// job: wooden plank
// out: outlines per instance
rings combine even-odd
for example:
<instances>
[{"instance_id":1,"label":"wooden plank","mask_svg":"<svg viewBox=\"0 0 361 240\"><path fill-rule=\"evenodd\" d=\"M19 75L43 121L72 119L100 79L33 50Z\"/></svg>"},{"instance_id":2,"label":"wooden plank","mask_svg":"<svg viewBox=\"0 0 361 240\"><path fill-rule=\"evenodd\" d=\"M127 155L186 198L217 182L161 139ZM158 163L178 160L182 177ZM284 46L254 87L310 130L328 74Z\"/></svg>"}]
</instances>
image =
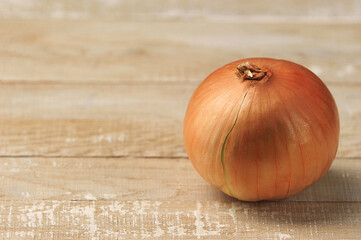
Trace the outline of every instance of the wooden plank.
<instances>
[{"instance_id":1,"label":"wooden plank","mask_svg":"<svg viewBox=\"0 0 361 240\"><path fill-rule=\"evenodd\" d=\"M0 120L0 156L7 156L102 156L111 157L118 156L146 156L150 157L159 156L186 157L185 152L182 134L182 121L169 119L151 119L142 119L88 120L46 120L42 119L22 120Z\"/></svg>"},{"instance_id":2,"label":"wooden plank","mask_svg":"<svg viewBox=\"0 0 361 240\"><path fill-rule=\"evenodd\" d=\"M211 186L200 177L188 159L169 158L50 158L0 158L0 176L2 184L0 186L1 200L70 200L74 201L83 200L134 200L175 201L210 200L215 201L222 200L222 201L231 199L217 189ZM361 193L359 189L361 182L361 158L353 160L349 159L335 159L331 169L324 178L301 193L285 201L352 202L361 202Z\"/></svg>"},{"instance_id":3,"label":"wooden plank","mask_svg":"<svg viewBox=\"0 0 361 240\"><path fill-rule=\"evenodd\" d=\"M2 84L0 90L0 155L5 156L148 156L186 157L183 141L183 120L187 105L192 93L196 89L196 84L178 83L131 83L127 84L90 85L86 84ZM338 157L361 157L361 140L359 136L361 128L360 84L346 85L328 84L338 105L341 124L341 133Z\"/></svg>"},{"instance_id":4,"label":"wooden plank","mask_svg":"<svg viewBox=\"0 0 361 240\"><path fill-rule=\"evenodd\" d=\"M193 92L196 88L198 84L180 83L151 83L144 82L140 83L110 84L58 84L50 83L46 84L32 83L20 83L0 84L0 119L90 119L94 120L107 119L157 119L183 120L187 104ZM356 88L361 90L361 84ZM354 107L354 100L352 100L352 107Z\"/></svg>"},{"instance_id":5,"label":"wooden plank","mask_svg":"<svg viewBox=\"0 0 361 240\"><path fill-rule=\"evenodd\" d=\"M358 239L361 234L360 222L361 214L361 203L305 203L277 202L245 203L234 201L195 201L190 202L172 201L32 201L25 202L13 201L2 201L0 205L0 238L5 239L168 239L172 238L191 239L310 239Z\"/></svg>"},{"instance_id":6,"label":"wooden plank","mask_svg":"<svg viewBox=\"0 0 361 240\"><path fill-rule=\"evenodd\" d=\"M361 62L359 57L361 53L361 40L360 23L343 24L339 23L291 23L286 21L277 23L240 21L222 22L197 21L135 22L88 20L0 20L0 81L84 82L149 82L199 82L214 70L232 61L248 57L260 56L287 59L309 67L327 83L335 82L344 84L355 82L360 82Z\"/></svg>"},{"instance_id":7,"label":"wooden plank","mask_svg":"<svg viewBox=\"0 0 361 240\"><path fill-rule=\"evenodd\" d=\"M299 2L277 0L272 2L259 0L249 1L245 1L227 0L220 2L201 0L184 0L176 1L154 0L150 2L138 0L130 0L116 1L112 0L96 1L97 0L84 1L60 0L55 3L44 0L33 0L30 2L26 0L2 0L0 7L0 16L4 17L31 18L78 18L85 19L92 18L144 20L155 19L189 19L195 18L218 19L260 18L265 19L322 19L359 19L361 12L361 6L358 0L354 0L338 1L306 0Z\"/></svg>"}]
</instances>

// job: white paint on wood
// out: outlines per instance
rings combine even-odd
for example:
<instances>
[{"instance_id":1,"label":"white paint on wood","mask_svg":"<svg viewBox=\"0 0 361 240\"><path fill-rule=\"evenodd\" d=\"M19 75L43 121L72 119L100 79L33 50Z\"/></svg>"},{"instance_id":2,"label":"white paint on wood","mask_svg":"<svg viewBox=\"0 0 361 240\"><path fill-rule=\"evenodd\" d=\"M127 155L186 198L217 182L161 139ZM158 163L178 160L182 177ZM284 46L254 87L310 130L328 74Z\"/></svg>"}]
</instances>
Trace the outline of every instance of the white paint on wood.
<instances>
[{"instance_id":1,"label":"white paint on wood","mask_svg":"<svg viewBox=\"0 0 361 240\"><path fill-rule=\"evenodd\" d=\"M99 238L96 236L96 232L98 229L97 225L95 221L95 207L93 206L86 206L84 209L83 213L87 216L88 220L88 224L90 236L94 239L94 240Z\"/></svg>"},{"instance_id":2,"label":"white paint on wood","mask_svg":"<svg viewBox=\"0 0 361 240\"><path fill-rule=\"evenodd\" d=\"M195 223L194 221L195 228L194 235L199 239L205 236L213 236L220 235L221 233L221 228L223 227L220 223L216 221L215 224L215 229L213 230L207 230L212 224L207 216L207 214L205 215L202 214L202 207L203 207L201 202L197 201L196 205L196 209L193 213L195 218Z\"/></svg>"},{"instance_id":3,"label":"white paint on wood","mask_svg":"<svg viewBox=\"0 0 361 240\"><path fill-rule=\"evenodd\" d=\"M161 203L157 201L154 204L154 223L156 227L154 235L154 237L160 237L165 234L165 231L161 228L161 224L159 218L159 214L158 209Z\"/></svg>"},{"instance_id":4,"label":"white paint on wood","mask_svg":"<svg viewBox=\"0 0 361 240\"><path fill-rule=\"evenodd\" d=\"M97 198L93 195L90 193L86 193L84 196L85 199L90 200L97 200Z\"/></svg>"},{"instance_id":5,"label":"white paint on wood","mask_svg":"<svg viewBox=\"0 0 361 240\"><path fill-rule=\"evenodd\" d=\"M175 212L176 222L170 226L168 226L167 230L167 234L171 234L169 235L176 237L181 237L186 236L187 232L186 234L185 224L181 221L180 216L182 213L178 211Z\"/></svg>"},{"instance_id":6,"label":"white paint on wood","mask_svg":"<svg viewBox=\"0 0 361 240\"><path fill-rule=\"evenodd\" d=\"M229 215L230 215L232 219L233 225L235 228L235 233L238 234L239 228L238 230L237 217L236 212L240 209L238 208L236 203L232 203L231 206L231 208L229 210Z\"/></svg>"},{"instance_id":7,"label":"white paint on wood","mask_svg":"<svg viewBox=\"0 0 361 240\"><path fill-rule=\"evenodd\" d=\"M124 215L130 211L128 210L126 210L126 206L125 204L118 201L113 201L115 202L111 202L109 206L109 210L114 213L119 213L120 215ZM105 211L103 212L107 213L109 212Z\"/></svg>"},{"instance_id":8,"label":"white paint on wood","mask_svg":"<svg viewBox=\"0 0 361 240\"><path fill-rule=\"evenodd\" d=\"M16 237L23 237L21 238L29 237L34 238L35 234L34 235L34 231L15 231L14 234Z\"/></svg>"},{"instance_id":9,"label":"white paint on wood","mask_svg":"<svg viewBox=\"0 0 361 240\"><path fill-rule=\"evenodd\" d=\"M290 239L292 238L290 234L281 233L279 232L280 233L275 233L275 239L284 240Z\"/></svg>"},{"instance_id":10,"label":"white paint on wood","mask_svg":"<svg viewBox=\"0 0 361 240\"><path fill-rule=\"evenodd\" d=\"M116 198L117 195L115 194L108 193L104 193L100 195L102 197L100 198L108 199L112 199Z\"/></svg>"},{"instance_id":11,"label":"white paint on wood","mask_svg":"<svg viewBox=\"0 0 361 240\"><path fill-rule=\"evenodd\" d=\"M25 198L30 198L31 194L30 196L30 192L21 192L21 196L23 196Z\"/></svg>"},{"instance_id":12,"label":"white paint on wood","mask_svg":"<svg viewBox=\"0 0 361 240\"><path fill-rule=\"evenodd\" d=\"M11 227L12 219L12 212L13 206L10 206L9 211L8 218L7 216L8 225L6 226Z\"/></svg>"},{"instance_id":13,"label":"white paint on wood","mask_svg":"<svg viewBox=\"0 0 361 240\"><path fill-rule=\"evenodd\" d=\"M70 209L69 212L70 213L72 214L72 219L78 220L76 219L80 216L84 216L85 218L86 226L88 230L87 233L89 233L91 239L97 239L97 235L96 232L98 229L97 223L95 221L95 210L94 203L91 203L91 204L84 206L76 206Z\"/></svg>"},{"instance_id":14,"label":"white paint on wood","mask_svg":"<svg viewBox=\"0 0 361 240\"><path fill-rule=\"evenodd\" d=\"M1 206L0 238L5 238L8 232L12 236L25 238L30 237L41 238L40 234L44 234L43 238L58 238L64 233L69 239L81 236L88 239L102 239L106 237L110 239L155 239L159 238L222 239L235 237L245 239L255 237L266 239L286 240L296 238L315 239L332 236L336 239L345 238L349 239L356 234L361 233L358 227L358 220L361 215L359 203L278 202L248 203L237 201L227 201L223 202L211 201L183 202L165 201L117 201L87 200L85 201L31 201L27 202L11 201L5 201ZM294 219L295 225L290 224L289 218ZM344 231L333 226L341 226ZM43 229L51 229L51 231L43 231ZM247 222L249 230L245 227ZM23 229L19 232L19 226ZM235 230L238 225L239 231Z\"/></svg>"}]
</instances>

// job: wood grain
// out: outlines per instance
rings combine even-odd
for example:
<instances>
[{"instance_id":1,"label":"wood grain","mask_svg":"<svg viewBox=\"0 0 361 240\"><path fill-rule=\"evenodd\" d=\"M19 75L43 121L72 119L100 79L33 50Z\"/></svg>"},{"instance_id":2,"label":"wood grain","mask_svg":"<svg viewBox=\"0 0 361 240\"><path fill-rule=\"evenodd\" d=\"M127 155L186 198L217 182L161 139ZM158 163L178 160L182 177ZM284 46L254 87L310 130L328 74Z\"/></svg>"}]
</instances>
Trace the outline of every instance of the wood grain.
<instances>
[{"instance_id":1,"label":"wood grain","mask_svg":"<svg viewBox=\"0 0 361 240\"><path fill-rule=\"evenodd\" d=\"M123 156L139 156L152 157L157 156L180 157L186 157L182 137L182 122L174 120L144 120L128 119L106 120L55 120L33 119L31 120L0 120L0 142L1 146L0 153L3 156L80 156L102 156L106 157Z\"/></svg>"},{"instance_id":2,"label":"wood grain","mask_svg":"<svg viewBox=\"0 0 361 240\"><path fill-rule=\"evenodd\" d=\"M355 0L346 0L341 2L334 0L327 1L317 0L305 0L300 2L277 0L271 2L259 0L248 1L226 0L221 2L202 0L180 0L176 1L158 0L154 0L150 2L138 0L105 0L103 1L91 0L84 1L60 0L55 3L44 0L2 0L0 6L0 16L10 18L51 18L90 19L94 18L109 19L136 20L144 20L183 19L187 20L197 18L224 20L230 19L251 18L266 20L292 19L331 20L347 20L360 19L361 11L361 5L359 1Z\"/></svg>"},{"instance_id":3,"label":"wood grain","mask_svg":"<svg viewBox=\"0 0 361 240\"><path fill-rule=\"evenodd\" d=\"M276 23L233 21L225 23L221 22L194 21L178 22L171 21L161 22L132 22L88 20L10 20L0 20L0 81L79 82L87 83L92 82L101 83L108 82L198 82L202 80L214 70L230 62L244 58L258 56L287 59L309 67L327 83L336 82L341 84L360 82L361 61L359 57L361 53L361 23L348 24L311 22L302 24L295 22L282 22Z\"/></svg>"},{"instance_id":4,"label":"wood grain","mask_svg":"<svg viewBox=\"0 0 361 240\"><path fill-rule=\"evenodd\" d=\"M361 217L361 100L361 44L361 5L359 0L334 1L308 0L300 2L277 0L271 2L226 0L221 2L200 0L188 1L92 0L88 1L2 0L0 7L0 239L343 239L359 239L361 235L360 221ZM318 182L297 195L282 201L251 203L238 201L227 196L204 181L193 168L184 150L182 135L182 123L188 100L198 84L215 69L231 61L252 56L260 56L287 59L301 64L309 68L324 80L334 96L339 109L341 125L340 144L338 154L329 172Z\"/></svg>"},{"instance_id":5,"label":"wood grain","mask_svg":"<svg viewBox=\"0 0 361 240\"><path fill-rule=\"evenodd\" d=\"M139 200L162 201L190 201L194 200L211 201L227 201L231 199L217 189L211 186L200 177L188 159L172 158L76 158L51 158L29 157L27 158L0 158L0 172L1 180L0 191L2 200L28 201L33 200L68 200L72 201L85 200L109 200L130 201ZM361 193L359 189L361 182L361 159L335 159L330 171L318 182L296 196L286 199L286 201L307 202L361 202Z\"/></svg>"},{"instance_id":6,"label":"wood grain","mask_svg":"<svg viewBox=\"0 0 361 240\"><path fill-rule=\"evenodd\" d=\"M110 156L186 157L183 140L183 120L187 105L191 95L197 85L188 83L139 83L117 84L49 84L2 84L0 90L0 152L1 156ZM338 84L329 84L329 88L333 94L338 105L341 124L341 134L337 157L361 157L361 127L359 120L361 116L360 94L361 90L361 85L357 83L350 86Z\"/></svg>"},{"instance_id":7,"label":"wood grain","mask_svg":"<svg viewBox=\"0 0 361 240\"><path fill-rule=\"evenodd\" d=\"M361 234L360 222L361 214L361 203L356 203L310 202L263 202L254 204L231 201L202 201L196 200L188 202L173 201L44 201L2 201L0 205L0 238L5 239L127 239L201 239L306 239L353 239Z\"/></svg>"}]
</instances>

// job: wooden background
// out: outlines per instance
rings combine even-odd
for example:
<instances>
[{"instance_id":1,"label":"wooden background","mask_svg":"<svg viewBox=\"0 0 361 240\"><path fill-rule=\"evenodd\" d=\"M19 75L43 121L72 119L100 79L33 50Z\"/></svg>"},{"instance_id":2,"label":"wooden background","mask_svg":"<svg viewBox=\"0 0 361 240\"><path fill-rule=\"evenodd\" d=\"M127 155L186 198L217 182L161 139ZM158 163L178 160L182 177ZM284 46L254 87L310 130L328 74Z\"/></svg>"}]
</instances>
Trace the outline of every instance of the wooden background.
<instances>
[{"instance_id":1,"label":"wooden background","mask_svg":"<svg viewBox=\"0 0 361 240\"><path fill-rule=\"evenodd\" d=\"M276 1L223 1L189 0L173 1L159 0L93 1L1 0L0 8L0 239L274 239L361 239L361 2L357 0ZM301 193L283 201L250 203L233 200L207 184L196 172L187 158L182 140L182 123L188 100L198 84L213 70L231 61L253 56L261 56L287 59L305 65L321 77L334 95L340 112L341 130L339 151L332 167L324 178Z\"/></svg>"}]
</instances>

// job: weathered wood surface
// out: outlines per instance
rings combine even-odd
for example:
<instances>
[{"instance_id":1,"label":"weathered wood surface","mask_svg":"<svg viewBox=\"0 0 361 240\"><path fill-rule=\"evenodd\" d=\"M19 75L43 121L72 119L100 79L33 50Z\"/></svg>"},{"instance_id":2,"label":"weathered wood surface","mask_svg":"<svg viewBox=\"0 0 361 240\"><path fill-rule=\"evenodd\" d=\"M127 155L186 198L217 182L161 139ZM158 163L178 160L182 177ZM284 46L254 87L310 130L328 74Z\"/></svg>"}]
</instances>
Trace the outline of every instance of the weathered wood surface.
<instances>
[{"instance_id":1,"label":"weathered wood surface","mask_svg":"<svg viewBox=\"0 0 361 240\"><path fill-rule=\"evenodd\" d=\"M0 239L274 239L361 239L361 146L361 44L360 1L303 1L299 3L278 0L267 3L260 1L239 2L181 1L85 1L5 0L0 3ZM241 202L228 197L205 182L193 168L184 151L182 135L182 122L189 98L196 87L212 70L234 60L253 56L262 56L287 59L306 65L323 79L335 97L340 112L341 130L339 151L330 171L318 182L301 193L283 201L252 203ZM147 22L151 18L158 22Z\"/></svg>"},{"instance_id":2,"label":"weathered wood surface","mask_svg":"<svg viewBox=\"0 0 361 240\"><path fill-rule=\"evenodd\" d=\"M2 0L0 3L0 16L8 18L27 18L84 19L94 18L109 19L136 20L150 21L148 20L181 19L186 20L198 18L220 20L229 20L240 19L247 20L251 19L272 20L285 20L289 19L306 20L350 21L359 20L361 15L361 3L357 0L346 0L342 1L330 0L326 1L322 0L303 0L302 2L278 0L270 1L255 0L251 1L241 1L229 0L219 1L197 0L179 0L175 1L159 0L146 1L138 0L80 0L76 1L68 0L59 0L55 2L44 0Z\"/></svg>"},{"instance_id":3,"label":"weathered wood surface","mask_svg":"<svg viewBox=\"0 0 361 240\"><path fill-rule=\"evenodd\" d=\"M173 239L292 239L357 239L361 233L360 223L361 213L361 202L346 203L324 202L272 202L246 203L233 200L223 201L203 201L195 200L187 202L169 201L105 201L101 200L75 201L55 201L44 200L40 201L1 201L0 206L0 238L5 239Z\"/></svg>"},{"instance_id":4,"label":"weathered wood surface","mask_svg":"<svg viewBox=\"0 0 361 240\"><path fill-rule=\"evenodd\" d=\"M0 158L0 176L2 184L0 190L2 200L68 200L72 201L85 200L123 200L182 201L202 200L206 201L229 200L230 198L204 181L194 169L189 160L184 158L83 158L45 158L37 157L7 158ZM361 182L361 158L356 159L336 159L330 171L318 182L301 193L284 201L319 202L361 202L361 194L359 190Z\"/></svg>"},{"instance_id":5,"label":"weathered wood surface","mask_svg":"<svg viewBox=\"0 0 361 240\"><path fill-rule=\"evenodd\" d=\"M84 82L103 82L199 82L214 70L229 62L248 57L260 56L287 59L309 67L327 83L335 82L343 84L361 81L358 74L361 70L361 30L361 23L344 24L311 22L302 24L298 22L267 23L262 22L254 23L240 21L222 22L189 21L183 22L132 22L81 20L0 20L0 81Z\"/></svg>"},{"instance_id":6,"label":"weathered wood surface","mask_svg":"<svg viewBox=\"0 0 361 240\"><path fill-rule=\"evenodd\" d=\"M10 83L1 85L0 92L0 142L3 146L0 150L0 155L9 156L110 156L186 157L183 141L183 120L188 101L197 84L185 83L139 83L117 84L38 84ZM361 126L360 122L361 116L361 82L350 85L337 84L328 84L338 105L341 124L341 133L338 157L361 157Z\"/></svg>"}]
</instances>

